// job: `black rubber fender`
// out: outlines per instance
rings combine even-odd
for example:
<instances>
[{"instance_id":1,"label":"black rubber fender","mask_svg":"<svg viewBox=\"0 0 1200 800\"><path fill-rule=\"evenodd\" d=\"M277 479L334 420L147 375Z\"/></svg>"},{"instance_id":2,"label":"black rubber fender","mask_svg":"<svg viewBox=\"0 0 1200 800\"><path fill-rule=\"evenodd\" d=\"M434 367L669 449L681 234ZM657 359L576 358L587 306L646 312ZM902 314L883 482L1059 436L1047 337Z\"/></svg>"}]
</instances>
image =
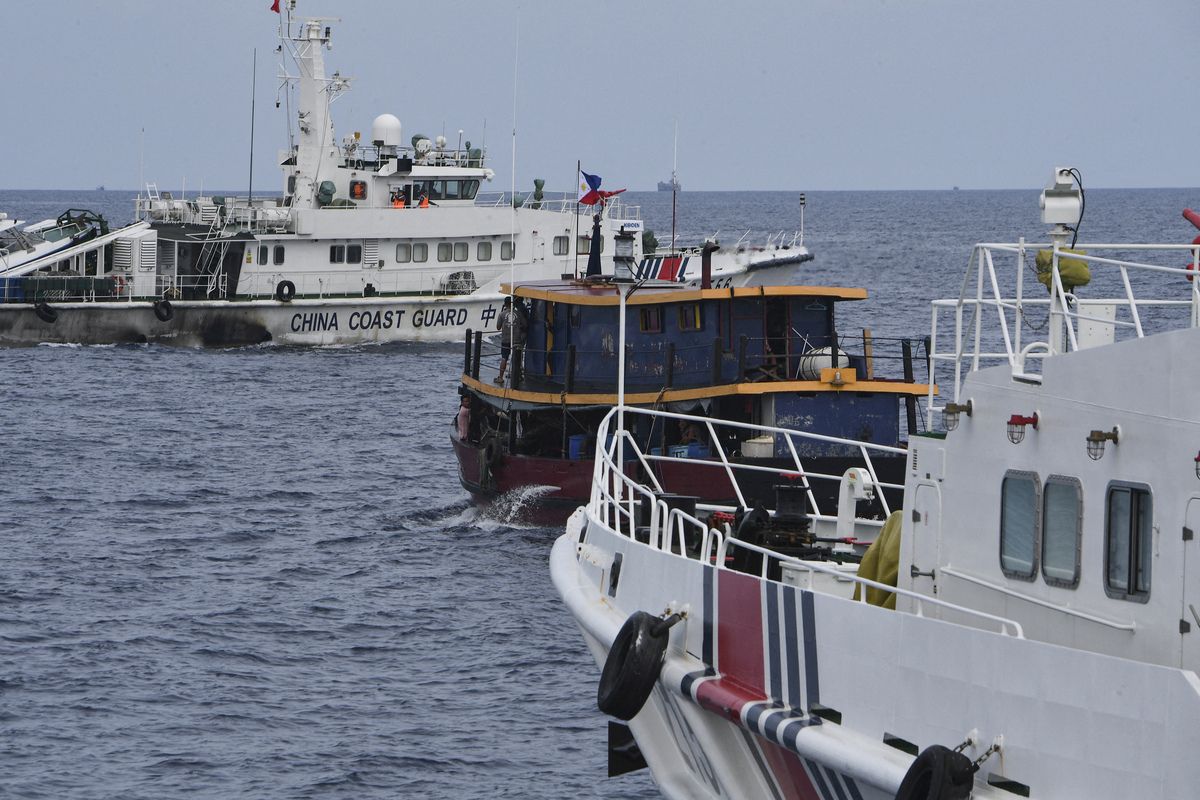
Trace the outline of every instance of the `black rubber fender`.
<instances>
[{"instance_id":1,"label":"black rubber fender","mask_svg":"<svg viewBox=\"0 0 1200 800\"><path fill-rule=\"evenodd\" d=\"M155 317L161 322L168 322L172 320L174 316L174 310L172 305L169 300L163 299L153 302L153 309Z\"/></svg>"},{"instance_id":2,"label":"black rubber fender","mask_svg":"<svg viewBox=\"0 0 1200 800\"><path fill-rule=\"evenodd\" d=\"M642 708L652 692L661 671L668 642L668 625L662 620L644 611L636 611L626 620L613 642L604 665L597 692L597 705L602 712L624 721L632 719Z\"/></svg>"},{"instance_id":3,"label":"black rubber fender","mask_svg":"<svg viewBox=\"0 0 1200 800\"><path fill-rule=\"evenodd\" d=\"M35 304L34 309L35 313L40 320L49 324L54 324L58 318L58 311L44 301L40 301Z\"/></svg>"},{"instance_id":4,"label":"black rubber fender","mask_svg":"<svg viewBox=\"0 0 1200 800\"><path fill-rule=\"evenodd\" d=\"M282 302L290 302L295 296L296 292L294 283L288 280L283 280L278 283L276 288L275 295L276 299Z\"/></svg>"},{"instance_id":5,"label":"black rubber fender","mask_svg":"<svg viewBox=\"0 0 1200 800\"><path fill-rule=\"evenodd\" d=\"M907 771L894 800L966 800L971 794L976 768L967 756L941 745L931 745L920 753Z\"/></svg>"}]
</instances>

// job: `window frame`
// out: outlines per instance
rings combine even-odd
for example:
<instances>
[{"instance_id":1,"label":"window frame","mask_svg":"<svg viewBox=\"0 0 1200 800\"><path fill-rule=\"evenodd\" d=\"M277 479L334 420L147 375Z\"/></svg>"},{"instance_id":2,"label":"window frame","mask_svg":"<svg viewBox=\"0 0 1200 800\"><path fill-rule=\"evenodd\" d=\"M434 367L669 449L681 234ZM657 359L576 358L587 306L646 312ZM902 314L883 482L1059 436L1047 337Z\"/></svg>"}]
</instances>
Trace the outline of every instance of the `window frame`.
<instances>
[{"instance_id":1,"label":"window frame","mask_svg":"<svg viewBox=\"0 0 1200 800\"><path fill-rule=\"evenodd\" d=\"M664 330L662 307L657 305L652 305L640 308L638 317L639 327L639 332L653 334L661 334Z\"/></svg>"},{"instance_id":2,"label":"window frame","mask_svg":"<svg viewBox=\"0 0 1200 800\"><path fill-rule=\"evenodd\" d=\"M510 261L514 260L515 254L515 242L511 240L504 240L501 242L500 255L500 260L505 261Z\"/></svg>"},{"instance_id":3,"label":"window frame","mask_svg":"<svg viewBox=\"0 0 1200 800\"><path fill-rule=\"evenodd\" d=\"M492 260L492 242L488 241L481 241L477 243L476 254L476 260L480 262L487 262Z\"/></svg>"},{"instance_id":4,"label":"window frame","mask_svg":"<svg viewBox=\"0 0 1200 800\"><path fill-rule=\"evenodd\" d=\"M413 259L412 243L399 243L396 245L395 258L396 263L411 263ZM402 258L401 253L403 248L405 254Z\"/></svg>"},{"instance_id":5,"label":"window frame","mask_svg":"<svg viewBox=\"0 0 1200 800\"><path fill-rule=\"evenodd\" d=\"M269 249L268 244L262 243L258 245L257 260L257 265L268 265Z\"/></svg>"},{"instance_id":6,"label":"window frame","mask_svg":"<svg viewBox=\"0 0 1200 800\"><path fill-rule=\"evenodd\" d=\"M346 263L355 264L362 264L362 254L363 248L361 244L348 244L346 247Z\"/></svg>"},{"instance_id":7,"label":"window frame","mask_svg":"<svg viewBox=\"0 0 1200 800\"><path fill-rule=\"evenodd\" d=\"M453 243L447 241L443 241L438 243L436 251L436 255L438 263L448 263L452 261L453 249Z\"/></svg>"},{"instance_id":8,"label":"window frame","mask_svg":"<svg viewBox=\"0 0 1200 800\"><path fill-rule=\"evenodd\" d=\"M346 246L343 244L334 244L330 246L330 263L338 264L345 263L346 253Z\"/></svg>"},{"instance_id":9,"label":"window frame","mask_svg":"<svg viewBox=\"0 0 1200 800\"><path fill-rule=\"evenodd\" d=\"M428 243L422 242L412 243L412 261L415 263L426 263L428 260Z\"/></svg>"},{"instance_id":10,"label":"window frame","mask_svg":"<svg viewBox=\"0 0 1200 800\"><path fill-rule=\"evenodd\" d=\"M1000 518L997 555L1002 574L1010 579L1033 583L1039 574L1040 568L1042 485L1039 475L1035 472L1026 470L1007 470L1002 480L1000 496ZM1034 489L1034 495L1032 511L1033 521L1030 567L1028 573L1009 568L1005 563L1005 544L1006 538L1005 487L1010 479L1028 481Z\"/></svg>"},{"instance_id":11,"label":"window frame","mask_svg":"<svg viewBox=\"0 0 1200 800\"><path fill-rule=\"evenodd\" d=\"M469 257L469 243L464 241L453 243L453 262L466 262Z\"/></svg>"},{"instance_id":12,"label":"window frame","mask_svg":"<svg viewBox=\"0 0 1200 800\"><path fill-rule=\"evenodd\" d=\"M1111 481L1106 488L1105 497L1104 545L1104 591L1110 598L1142 603L1148 603L1153 587L1154 532L1153 511L1153 493L1147 484L1122 481ZM1131 502L1129 538L1127 544L1128 569L1125 576L1130 584L1136 581L1137 568L1134 557L1143 555L1141 550L1145 549L1145 589L1136 587L1123 589L1113 587L1110 582L1110 556L1112 548L1112 498L1117 491L1129 491L1131 501L1137 498L1136 505ZM1144 531L1139 531L1135 547L1133 532L1133 522L1144 508L1147 517ZM1146 536L1146 542L1142 544L1142 535Z\"/></svg>"},{"instance_id":13,"label":"window frame","mask_svg":"<svg viewBox=\"0 0 1200 800\"><path fill-rule=\"evenodd\" d=\"M1076 589L1080 583L1081 571L1082 531L1083 525L1083 487L1080 479L1070 476L1051 474L1046 478L1042 490L1039 556L1041 561L1040 568L1043 580L1047 585L1070 589ZM1068 486L1075 488L1076 504L1074 539L1074 567L1073 578L1069 580L1046 573L1046 547L1050 540L1048 523L1049 517L1046 508L1047 499L1049 494L1047 490L1051 485Z\"/></svg>"},{"instance_id":14,"label":"window frame","mask_svg":"<svg viewBox=\"0 0 1200 800\"><path fill-rule=\"evenodd\" d=\"M683 303L678 306L677 321L679 331L693 332L703 331L704 327L704 321L700 303ZM685 325L685 319L690 323L694 323L694 325Z\"/></svg>"},{"instance_id":15,"label":"window frame","mask_svg":"<svg viewBox=\"0 0 1200 800\"><path fill-rule=\"evenodd\" d=\"M569 237L565 235L555 235L552 241L552 251L555 256L569 255Z\"/></svg>"},{"instance_id":16,"label":"window frame","mask_svg":"<svg viewBox=\"0 0 1200 800\"><path fill-rule=\"evenodd\" d=\"M277 244L273 246L272 258L273 257L272 265L283 265L285 262L285 246L281 244Z\"/></svg>"}]
</instances>

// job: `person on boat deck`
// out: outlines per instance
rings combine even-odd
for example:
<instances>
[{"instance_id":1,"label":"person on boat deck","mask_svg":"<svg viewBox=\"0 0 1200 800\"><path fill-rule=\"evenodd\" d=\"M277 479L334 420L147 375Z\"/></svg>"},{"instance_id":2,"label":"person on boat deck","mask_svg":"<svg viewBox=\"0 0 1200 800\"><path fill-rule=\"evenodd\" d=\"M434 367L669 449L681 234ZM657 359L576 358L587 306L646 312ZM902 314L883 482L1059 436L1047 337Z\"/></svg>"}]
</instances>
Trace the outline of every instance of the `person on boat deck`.
<instances>
[{"instance_id":1,"label":"person on boat deck","mask_svg":"<svg viewBox=\"0 0 1200 800\"><path fill-rule=\"evenodd\" d=\"M463 442L467 441L470 427L471 407L471 398L467 395L461 396L460 408L457 413L456 420L457 430L459 437Z\"/></svg>"},{"instance_id":2,"label":"person on boat deck","mask_svg":"<svg viewBox=\"0 0 1200 800\"><path fill-rule=\"evenodd\" d=\"M418 207L424 209L430 207L430 201L428 195L425 191L422 191L419 196L419 200Z\"/></svg>"},{"instance_id":3,"label":"person on boat deck","mask_svg":"<svg viewBox=\"0 0 1200 800\"><path fill-rule=\"evenodd\" d=\"M679 423L680 437L679 444L703 443L704 439L704 427L698 422L680 419Z\"/></svg>"},{"instance_id":4,"label":"person on boat deck","mask_svg":"<svg viewBox=\"0 0 1200 800\"><path fill-rule=\"evenodd\" d=\"M522 303L517 303L515 312L512 297L506 297L498 318L497 328L501 333L501 359L495 383L502 385L510 354L513 348L521 348L525 341L527 326L526 312Z\"/></svg>"},{"instance_id":5,"label":"person on boat deck","mask_svg":"<svg viewBox=\"0 0 1200 800\"><path fill-rule=\"evenodd\" d=\"M397 191L392 194L391 201L393 208L403 209L405 205L404 199L401 192Z\"/></svg>"}]
</instances>

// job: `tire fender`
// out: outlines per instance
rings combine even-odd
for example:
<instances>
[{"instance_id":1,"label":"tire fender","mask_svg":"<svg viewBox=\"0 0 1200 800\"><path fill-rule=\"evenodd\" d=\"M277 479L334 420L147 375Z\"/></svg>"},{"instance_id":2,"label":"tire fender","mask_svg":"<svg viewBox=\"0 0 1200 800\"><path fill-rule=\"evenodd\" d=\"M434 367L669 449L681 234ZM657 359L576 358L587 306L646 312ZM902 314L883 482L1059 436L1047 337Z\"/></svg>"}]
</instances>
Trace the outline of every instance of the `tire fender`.
<instances>
[{"instance_id":1,"label":"tire fender","mask_svg":"<svg viewBox=\"0 0 1200 800\"><path fill-rule=\"evenodd\" d=\"M613 642L604 665L597 692L597 705L602 712L624 721L632 719L642 708L652 692L661 671L669 639L668 630L673 622L662 620L644 611L636 611L625 621Z\"/></svg>"},{"instance_id":2,"label":"tire fender","mask_svg":"<svg viewBox=\"0 0 1200 800\"><path fill-rule=\"evenodd\" d=\"M174 316L174 310L172 304L167 299L161 299L153 302L153 310L156 318L161 322L169 322Z\"/></svg>"},{"instance_id":3,"label":"tire fender","mask_svg":"<svg viewBox=\"0 0 1200 800\"><path fill-rule=\"evenodd\" d=\"M54 324L58 318L58 311L44 301L40 301L34 305L34 312L40 320L49 324Z\"/></svg>"},{"instance_id":4,"label":"tire fender","mask_svg":"<svg viewBox=\"0 0 1200 800\"><path fill-rule=\"evenodd\" d=\"M285 303L289 302L295 297L296 291L294 283L288 280L283 280L278 283L276 288L275 295L276 299Z\"/></svg>"},{"instance_id":5,"label":"tire fender","mask_svg":"<svg viewBox=\"0 0 1200 800\"><path fill-rule=\"evenodd\" d=\"M971 794L976 768L968 757L963 754L940 745L931 745L920 753L907 771L894 800L966 800Z\"/></svg>"}]
</instances>

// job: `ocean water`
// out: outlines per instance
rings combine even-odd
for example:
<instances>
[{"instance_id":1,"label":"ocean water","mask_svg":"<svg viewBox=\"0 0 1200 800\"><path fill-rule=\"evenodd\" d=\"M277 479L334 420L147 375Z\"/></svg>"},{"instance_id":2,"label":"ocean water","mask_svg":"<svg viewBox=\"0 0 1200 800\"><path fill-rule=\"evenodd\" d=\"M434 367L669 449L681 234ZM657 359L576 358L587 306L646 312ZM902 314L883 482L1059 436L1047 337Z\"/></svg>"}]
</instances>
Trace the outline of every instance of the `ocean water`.
<instances>
[{"instance_id":1,"label":"ocean water","mask_svg":"<svg viewBox=\"0 0 1200 800\"><path fill-rule=\"evenodd\" d=\"M473 509L459 484L448 438L461 359L459 346L394 345L307 350L273 347L207 351L164 347L40 347L0 350L0 796L26 798L307 797L452 798L643 798L659 796L646 772L606 779L605 720L593 705L598 671L550 583L546 563L557 530L510 524L519 496L488 512ZM805 271L804 282L868 287L872 299L854 305L847 322L887 335L925 335L930 298L956 295L972 243L1040 236L1036 190L913 192L808 192L806 242L817 258ZM678 197L680 239L757 243L798 226L797 193L684 193ZM1081 239L1190 241L1196 232L1179 216L1182 207L1200 204L1200 190L1089 190ZM119 224L133 216L131 192L0 191L0 209L30 221L56 215L68 207L93 208ZM629 193L661 241L670 237L670 194Z\"/></svg>"}]
</instances>

